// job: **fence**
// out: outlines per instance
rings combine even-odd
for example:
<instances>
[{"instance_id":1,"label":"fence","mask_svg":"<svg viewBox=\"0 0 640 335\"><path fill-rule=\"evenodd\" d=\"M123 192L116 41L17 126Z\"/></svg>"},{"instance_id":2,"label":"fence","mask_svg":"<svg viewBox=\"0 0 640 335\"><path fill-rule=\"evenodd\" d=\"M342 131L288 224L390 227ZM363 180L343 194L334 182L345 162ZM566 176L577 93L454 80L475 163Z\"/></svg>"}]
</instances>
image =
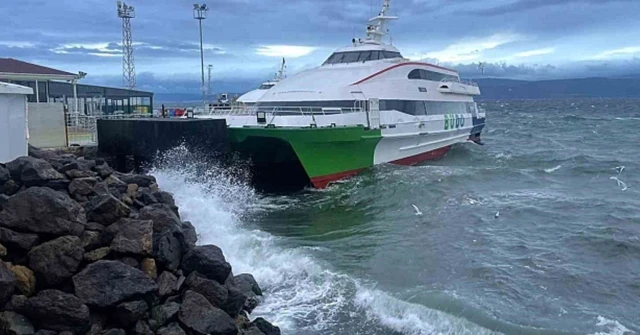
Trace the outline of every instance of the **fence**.
<instances>
[{"instance_id":1,"label":"fence","mask_svg":"<svg viewBox=\"0 0 640 335\"><path fill-rule=\"evenodd\" d=\"M125 114L113 115L91 116L83 115L75 113L66 114L66 135L68 146L80 146L93 145L97 144L97 119L117 119L140 118L149 118L153 116L147 113L139 114Z\"/></svg>"}]
</instances>

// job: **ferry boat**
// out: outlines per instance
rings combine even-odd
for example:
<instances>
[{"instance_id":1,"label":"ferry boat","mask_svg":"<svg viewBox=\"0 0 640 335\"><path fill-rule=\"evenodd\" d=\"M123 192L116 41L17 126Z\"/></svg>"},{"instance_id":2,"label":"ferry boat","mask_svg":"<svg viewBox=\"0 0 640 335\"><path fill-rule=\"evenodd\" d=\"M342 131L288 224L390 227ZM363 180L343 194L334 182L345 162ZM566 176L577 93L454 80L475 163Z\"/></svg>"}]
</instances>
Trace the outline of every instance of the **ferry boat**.
<instances>
[{"instance_id":1,"label":"ferry boat","mask_svg":"<svg viewBox=\"0 0 640 335\"><path fill-rule=\"evenodd\" d=\"M238 103L243 104L247 106L251 106L256 104L259 99L269 90L285 78L284 74L286 67L286 61L284 57L280 68L273 79L262 83L259 87L240 96L237 100Z\"/></svg>"},{"instance_id":2,"label":"ferry boat","mask_svg":"<svg viewBox=\"0 0 640 335\"><path fill-rule=\"evenodd\" d=\"M337 50L320 66L289 76L264 92L254 106L225 115L208 115L199 117L226 119L232 149L248 157L253 164L254 180L273 180L281 185L307 183L316 188L324 188L332 182L354 175L374 165L386 163L412 165L443 157L453 145L470 142L481 144L480 136L485 123L485 113L478 108L472 97L480 95L480 88L474 83L461 81L455 70L423 62L412 61L404 58L396 47L384 41L387 34L387 23L398 18L389 14L391 0L384 0L381 13L368 21L365 39L352 39L351 45Z\"/></svg>"}]
</instances>

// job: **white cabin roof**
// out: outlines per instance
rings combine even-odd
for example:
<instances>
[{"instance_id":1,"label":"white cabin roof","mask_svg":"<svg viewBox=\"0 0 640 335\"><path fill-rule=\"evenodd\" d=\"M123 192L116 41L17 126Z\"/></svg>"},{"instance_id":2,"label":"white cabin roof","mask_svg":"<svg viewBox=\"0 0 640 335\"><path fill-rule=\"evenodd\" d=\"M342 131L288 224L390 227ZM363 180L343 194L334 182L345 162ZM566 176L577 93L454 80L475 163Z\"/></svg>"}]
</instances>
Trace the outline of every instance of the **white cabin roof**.
<instances>
[{"instance_id":1,"label":"white cabin roof","mask_svg":"<svg viewBox=\"0 0 640 335\"><path fill-rule=\"evenodd\" d=\"M33 90L32 88L14 84L2 82L0 82L0 94L21 94L26 95L33 94Z\"/></svg>"}]
</instances>

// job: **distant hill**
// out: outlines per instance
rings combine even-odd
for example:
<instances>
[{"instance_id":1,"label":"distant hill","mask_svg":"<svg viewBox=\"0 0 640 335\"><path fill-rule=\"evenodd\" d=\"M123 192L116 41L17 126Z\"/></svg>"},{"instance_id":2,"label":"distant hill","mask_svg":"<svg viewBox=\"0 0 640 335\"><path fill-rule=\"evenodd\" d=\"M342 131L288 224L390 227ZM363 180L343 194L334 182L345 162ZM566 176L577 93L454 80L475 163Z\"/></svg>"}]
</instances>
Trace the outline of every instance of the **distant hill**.
<instances>
[{"instance_id":1,"label":"distant hill","mask_svg":"<svg viewBox=\"0 0 640 335\"><path fill-rule=\"evenodd\" d=\"M531 81L493 78L473 79L479 84L482 94L479 99L493 100L498 99L555 99L578 98L640 98L640 74L631 74L616 78L586 78ZM188 93L156 93L154 99L156 103L171 102L178 102L196 104L201 101L201 95ZM242 93L230 93L231 96L244 94Z\"/></svg>"},{"instance_id":2,"label":"distant hill","mask_svg":"<svg viewBox=\"0 0 640 335\"><path fill-rule=\"evenodd\" d=\"M479 99L548 99L571 98L640 98L640 75L630 75L620 78L590 78L531 81L491 78L474 80L479 84L482 95Z\"/></svg>"}]
</instances>

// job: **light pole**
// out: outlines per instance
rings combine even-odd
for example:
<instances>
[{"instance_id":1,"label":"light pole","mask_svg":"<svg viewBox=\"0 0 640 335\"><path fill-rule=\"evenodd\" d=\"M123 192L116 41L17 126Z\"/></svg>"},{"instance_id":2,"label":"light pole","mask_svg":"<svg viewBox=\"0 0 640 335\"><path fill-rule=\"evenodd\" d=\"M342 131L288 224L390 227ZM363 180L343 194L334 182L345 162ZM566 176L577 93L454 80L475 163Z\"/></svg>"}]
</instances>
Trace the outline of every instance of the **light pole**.
<instances>
[{"instance_id":1,"label":"light pole","mask_svg":"<svg viewBox=\"0 0 640 335\"><path fill-rule=\"evenodd\" d=\"M201 64L201 84L203 105L205 109L205 112L207 112L206 99L205 77L204 72L204 59L203 48L202 25L202 20L206 19L207 17L208 8L206 4L198 5L200 4L193 4L193 17L199 21L200 42Z\"/></svg>"}]
</instances>

